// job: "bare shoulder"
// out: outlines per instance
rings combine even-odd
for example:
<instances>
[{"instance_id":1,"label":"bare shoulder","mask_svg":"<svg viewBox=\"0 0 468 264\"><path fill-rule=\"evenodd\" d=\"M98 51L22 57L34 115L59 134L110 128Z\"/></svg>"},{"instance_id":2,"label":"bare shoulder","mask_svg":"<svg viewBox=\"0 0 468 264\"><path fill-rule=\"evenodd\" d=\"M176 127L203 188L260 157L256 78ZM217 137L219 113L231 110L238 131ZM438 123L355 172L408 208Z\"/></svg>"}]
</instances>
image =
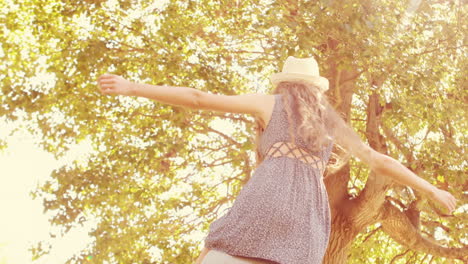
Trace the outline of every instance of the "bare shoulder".
<instances>
[{"instance_id":1,"label":"bare shoulder","mask_svg":"<svg viewBox=\"0 0 468 264\"><path fill-rule=\"evenodd\" d=\"M270 120L272 115L275 102L275 95L271 94L261 94L261 96L259 96L258 104L259 112L258 117L260 120L262 124L261 124L264 130L265 129Z\"/></svg>"},{"instance_id":2,"label":"bare shoulder","mask_svg":"<svg viewBox=\"0 0 468 264\"><path fill-rule=\"evenodd\" d=\"M258 93L252 93L240 95L230 95L216 94L200 91L197 96L197 109L225 112L239 113L250 114L261 119L262 121L269 120L269 115L271 115L271 110L274 104L274 95ZM267 114L268 118L266 120L265 118Z\"/></svg>"}]
</instances>

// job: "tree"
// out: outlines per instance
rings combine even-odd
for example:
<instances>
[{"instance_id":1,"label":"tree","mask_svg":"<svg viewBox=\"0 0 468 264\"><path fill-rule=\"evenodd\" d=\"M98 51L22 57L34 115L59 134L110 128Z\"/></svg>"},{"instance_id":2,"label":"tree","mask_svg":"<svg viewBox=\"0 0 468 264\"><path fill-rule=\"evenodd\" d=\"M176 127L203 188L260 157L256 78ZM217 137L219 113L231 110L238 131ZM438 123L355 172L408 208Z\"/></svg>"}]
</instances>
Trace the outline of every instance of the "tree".
<instances>
[{"instance_id":1,"label":"tree","mask_svg":"<svg viewBox=\"0 0 468 264\"><path fill-rule=\"evenodd\" d=\"M134 263L191 263L198 255L202 241L192 239L189 235L208 231L209 224L220 216L220 209L231 204L254 170L252 118L242 115L196 111L135 98L102 97L96 89L96 77L105 72L121 74L128 78L149 83L191 87L215 93L236 94L269 91L268 75L279 70L287 56L315 56L321 65L321 73L330 80L329 98L344 117L373 148L396 158L423 178L452 193L463 203L468 184L466 174L466 103L467 99L466 6L460 1L411 1L405 4L386 1L214 1L208 0L155 2L115 1L18 0L0 2L3 64L0 69L2 90L0 116L9 121L26 120L33 124L26 128L40 136L42 148L60 157L74 144L89 140L94 149L85 164L78 162L56 169L47 183L38 187L33 196L44 200L44 209L54 213L50 221L61 235L89 219L97 219L96 229L90 234L95 241L78 256L70 256L70 264L84 261ZM373 260L378 263L444 263L467 255L465 215L448 215L420 193L392 182L383 175L376 175L354 159L337 171L328 170L325 180L332 210L332 232L325 263L361 263ZM218 129L212 124L219 119L228 120L237 130ZM35 259L48 252L39 243L33 250ZM152 256L160 252L160 260Z\"/></svg>"}]
</instances>

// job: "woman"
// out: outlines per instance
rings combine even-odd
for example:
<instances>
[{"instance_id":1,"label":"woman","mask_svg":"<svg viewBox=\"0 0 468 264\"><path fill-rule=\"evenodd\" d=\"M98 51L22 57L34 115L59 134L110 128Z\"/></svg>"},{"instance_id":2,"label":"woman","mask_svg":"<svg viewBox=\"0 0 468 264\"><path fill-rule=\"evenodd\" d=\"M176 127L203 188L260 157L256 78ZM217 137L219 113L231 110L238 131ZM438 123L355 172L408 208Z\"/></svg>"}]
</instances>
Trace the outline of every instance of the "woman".
<instances>
[{"instance_id":1,"label":"woman","mask_svg":"<svg viewBox=\"0 0 468 264\"><path fill-rule=\"evenodd\" d=\"M274 87L272 94L251 94L232 96L210 94L196 89L181 87L155 86L130 82L119 76L108 74L100 76L98 82L102 93L145 97L164 103L196 109L249 114L255 117L257 125L257 168L250 179L241 191L229 211L210 225L210 231L205 240L205 247L195 264L246 263L277 263L284 264L321 263L327 247L330 234L331 220L327 193L323 180L323 174L331 152L332 144L337 143L364 162L375 172L392 177L395 181L421 191L445 206L450 212L455 209L456 199L449 193L437 188L413 173L393 158L377 152L362 142L359 137L337 114L327 102L323 94L328 88L328 80L320 76L316 61L312 58L301 58L288 57L282 71L271 76Z\"/></svg>"}]
</instances>

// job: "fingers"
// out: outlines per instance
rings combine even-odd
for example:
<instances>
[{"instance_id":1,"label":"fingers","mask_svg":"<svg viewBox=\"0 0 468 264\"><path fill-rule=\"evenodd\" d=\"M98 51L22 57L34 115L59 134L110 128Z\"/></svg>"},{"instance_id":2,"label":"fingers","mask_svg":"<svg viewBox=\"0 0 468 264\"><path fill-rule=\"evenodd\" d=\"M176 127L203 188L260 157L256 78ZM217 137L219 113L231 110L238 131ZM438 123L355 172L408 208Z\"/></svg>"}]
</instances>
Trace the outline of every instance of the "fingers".
<instances>
[{"instance_id":1,"label":"fingers","mask_svg":"<svg viewBox=\"0 0 468 264\"><path fill-rule=\"evenodd\" d=\"M457 203L455 198L453 196L452 199L452 206L453 210L456 210L457 207L456 206Z\"/></svg>"},{"instance_id":2,"label":"fingers","mask_svg":"<svg viewBox=\"0 0 468 264\"><path fill-rule=\"evenodd\" d=\"M453 195L448 192L447 193L448 198L447 196L448 203L447 201L449 212L452 213L456 208L457 200Z\"/></svg>"},{"instance_id":3,"label":"fingers","mask_svg":"<svg viewBox=\"0 0 468 264\"><path fill-rule=\"evenodd\" d=\"M104 73L106 74L102 74L99 78L100 79L113 78L119 76L114 74Z\"/></svg>"},{"instance_id":4,"label":"fingers","mask_svg":"<svg viewBox=\"0 0 468 264\"><path fill-rule=\"evenodd\" d=\"M115 79L116 75L110 74L102 74L98 79L98 85L100 88L102 94L107 94L111 93L113 88L116 81Z\"/></svg>"},{"instance_id":5,"label":"fingers","mask_svg":"<svg viewBox=\"0 0 468 264\"><path fill-rule=\"evenodd\" d=\"M113 94L115 93L113 89L109 88L103 88L101 89L100 90L101 94L110 95L108 94Z\"/></svg>"},{"instance_id":6,"label":"fingers","mask_svg":"<svg viewBox=\"0 0 468 264\"><path fill-rule=\"evenodd\" d=\"M99 87L101 87L101 90L110 90L108 91L113 90L114 87L110 85L104 85Z\"/></svg>"},{"instance_id":7,"label":"fingers","mask_svg":"<svg viewBox=\"0 0 468 264\"><path fill-rule=\"evenodd\" d=\"M104 80L102 81L98 81L98 85L102 88L112 88L114 86L115 82L116 81L108 80Z\"/></svg>"},{"instance_id":8,"label":"fingers","mask_svg":"<svg viewBox=\"0 0 468 264\"><path fill-rule=\"evenodd\" d=\"M99 83L104 83L115 82L117 75L109 74L104 74L100 76L99 75L98 82Z\"/></svg>"},{"instance_id":9,"label":"fingers","mask_svg":"<svg viewBox=\"0 0 468 264\"><path fill-rule=\"evenodd\" d=\"M113 84L109 82L102 82L98 83L98 84L101 91L101 93L106 94L108 94L112 92L114 88L114 84Z\"/></svg>"},{"instance_id":10,"label":"fingers","mask_svg":"<svg viewBox=\"0 0 468 264\"><path fill-rule=\"evenodd\" d=\"M439 189L439 191L436 195L436 199L447 209L449 214L453 214L451 213L456 210L457 200L450 192L443 190Z\"/></svg>"},{"instance_id":11,"label":"fingers","mask_svg":"<svg viewBox=\"0 0 468 264\"><path fill-rule=\"evenodd\" d=\"M118 94L125 90L127 82L124 78L118 75L110 74L106 73L98 77L98 85L100 89L102 94Z\"/></svg>"},{"instance_id":12,"label":"fingers","mask_svg":"<svg viewBox=\"0 0 468 264\"><path fill-rule=\"evenodd\" d=\"M110 84L115 83L115 79L111 79L107 78L109 79L102 79L98 81L100 84Z\"/></svg>"}]
</instances>

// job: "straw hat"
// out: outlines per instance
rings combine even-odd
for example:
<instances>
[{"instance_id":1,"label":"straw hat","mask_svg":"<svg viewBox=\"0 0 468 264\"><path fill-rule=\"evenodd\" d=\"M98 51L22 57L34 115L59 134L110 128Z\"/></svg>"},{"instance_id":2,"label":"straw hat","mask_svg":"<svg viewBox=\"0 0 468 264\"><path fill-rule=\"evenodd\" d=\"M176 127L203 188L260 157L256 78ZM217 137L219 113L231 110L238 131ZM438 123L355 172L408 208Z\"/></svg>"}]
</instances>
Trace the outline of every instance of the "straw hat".
<instances>
[{"instance_id":1,"label":"straw hat","mask_svg":"<svg viewBox=\"0 0 468 264\"><path fill-rule=\"evenodd\" d=\"M297 58L290 55L286 60L283 66L282 72L272 74L270 79L272 83L276 88L276 85L283 81L300 81L309 83L314 85L320 88L323 93L329 88L329 83L327 79L319 75L319 71L317 62L313 57L307 58Z\"/></svg>"}]
</instances>

